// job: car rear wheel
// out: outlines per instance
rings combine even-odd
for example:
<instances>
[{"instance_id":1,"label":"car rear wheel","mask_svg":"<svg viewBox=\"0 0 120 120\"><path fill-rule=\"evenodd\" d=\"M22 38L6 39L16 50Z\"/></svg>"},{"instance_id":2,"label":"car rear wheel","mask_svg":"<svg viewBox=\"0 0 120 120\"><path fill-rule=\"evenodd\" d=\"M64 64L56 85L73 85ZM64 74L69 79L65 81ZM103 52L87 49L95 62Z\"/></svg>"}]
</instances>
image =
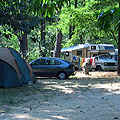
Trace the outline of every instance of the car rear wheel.
<instances>
[{"instance_id":1,"label":"car rear wheel","mask_svg":"<svg viewBox=\"0 0 120 120\"><path fill-rule=\"evenodd\" d=\"M57 77L58 79L63 80L67 78L67 77L66 73L62 72L60 72Z\"/></svg>"}]
</instances>

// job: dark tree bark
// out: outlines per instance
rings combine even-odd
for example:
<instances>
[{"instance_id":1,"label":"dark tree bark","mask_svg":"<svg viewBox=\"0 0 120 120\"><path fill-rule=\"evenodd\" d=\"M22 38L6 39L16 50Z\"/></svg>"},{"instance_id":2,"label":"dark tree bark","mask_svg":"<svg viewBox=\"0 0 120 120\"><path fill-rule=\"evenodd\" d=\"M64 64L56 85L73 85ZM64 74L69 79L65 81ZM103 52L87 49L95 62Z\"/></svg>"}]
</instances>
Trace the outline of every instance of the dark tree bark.
<instances>
[{"instance_id":1,"label":"dark tree bark","mask_svg":"<svg viewBox=\"0 0 120 120\"><path fill-rule=\"evenodd\" d=\"M79 35L81 45L83 42L83 36L81 35Z\"/></svg>"},{"instance_id":2,"label":"dark tree bark","mask_svg":"<svg viewBox=\"0 0 120 120\"><path fill-rule=\"evenodd\" d=\"M69 39L71 39L73 34L73 32L75 28L75 26L71 25L69 27ZM74 7L77 8L78 2L78 0L75 0ZM70 3L69 6L71 6L71 3L69 2Z\"/></svg>"},{"instance_id":3,"label":"dark tree bark","mask_svg":"<svg viewBox=\"0 0 120 120\"><path fill-rule=\"evenodd\" d=\"M75 0L75 8L77 8L78 0Z\"/></svg>"},{"instance_id":4,"label":"dark tree bark","mask_svg":"<svg viewBox=\"0 0 120 120\"><path fill-rule=\"evenodd\" d=\"M69 27L69 39L71 39L73 34L75 33L73 33L74 31L75 27L71 25Z\"/></svg>"},{"instance_id":5,"label":"dark tree bark","mask_svg":"<svg viewBox=\"0 0 120 120\"><path fill-rule=\"evenodd\" d=\"M62 36L62 34L61 30L59 30L56 36L56 43L54 51L53 57L60 57L61 49Z\"/></svg>"},{"instance_id":6,"label":"dark tree bark","mask_svg":"<svg viewBox=\"0 0 120 120\"><path fill-rule=\"evenodd\" d=\"M118 71L117 72L120 77L120 25L119 25L118 38Z\"/></svg>"},{"instance_id":7,"label":"dark tree bark","mask_svg":"<svg viewBox=\"0 0 120 120\"><path fill-rule=\"evenodd\" d=\"M42 19L41 24L41 37L42 47L46 48L45 47L45 33L46 35L45 30L45 19ZM45 57L46 55L45 51L40 51L42 52L42 56Z\"/></svg>"},{"instance_id":8,"label":"dark tree bark","mask_svg":"<svg viewBox=\"0 0 120 120\"><path fill-rule=\"evenodd\" d=\"M28 50L28 46L27 33L25 31L24 34L23 33L19 40L20 44L20 51L22 54L24 59L25 58L26 59L27 52Z\"/></svg>"},{"instance_id":9,"label":"dark tree bark","mask_svg":"<svg viewBox=\"0 0 120 120\"><path fill-rule=\"evenodd\" d=\"M120 77L120 24L119 22L118 35L118 68L117 72ZM120 7L120 1L119 3L119 9ZM120 19L120 18L119 17L119 19Z\"/></svg>"}]
</instances>

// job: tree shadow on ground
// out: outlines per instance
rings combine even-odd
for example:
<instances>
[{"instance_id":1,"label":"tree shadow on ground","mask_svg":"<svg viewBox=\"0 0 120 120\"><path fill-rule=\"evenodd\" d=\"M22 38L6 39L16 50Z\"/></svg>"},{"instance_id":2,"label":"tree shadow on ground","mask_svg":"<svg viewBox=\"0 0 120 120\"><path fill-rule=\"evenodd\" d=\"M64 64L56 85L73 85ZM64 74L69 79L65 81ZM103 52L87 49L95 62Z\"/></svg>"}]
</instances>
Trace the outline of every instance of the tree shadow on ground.
<instances>
[{"instance_id":1,"label":"tree shadow on ground","mask_svg":"<svg viewBox=\"0 0 120 120\"><path fill-rule=\"evenodd\" d=\"M0 103L1 107L0 111L4 111L8 113L9 113L13 110L14 112L15 108L12 107L22 107L23 111L27 108L28 108L30 112L32 104L33 109L39 108L41 105L52 100L56 98L56 96L67 96L66 98L70 99L70 95L73 94L80 92L81 94L85 94L89 92L92 93L100 95L99 94L99 93L104 96L106 94L110 93L113 95L117 95L116 92L116 91L120 91L119 89L120 83L120 78L118 77L110 77L104 78L106 77L92 78L91 76L81 77L72 76L71 78L65 80L61 80L53 78L38 78L36 84L30 85L26 85L21 87L5 89L1 88L0 91ZM114 89L115 85L119 85L117 89ZM50 117L48 114L47 117ZM52 120L52 118L50 119ZM118 95L119 97L119 94ZM37 106L38 105L40 106Z\"/></svg>"},{"instance_id":2,"label":"tree shadow on ground","mask_svg":"<svg viewBox=\"0 0 120 120\"><path fill-rule=\"evenodd\" d=\"M26 85L21 87L13 88L0 88L0 105L3 104L8 104L12 105L21 104L24 102L27 102L29 99L29 97L33 96L33 99L38 99L34 96L40 95L42 99L49 98L47 97L55 96L57 94L69 94L73 92L73 91L82 90L83 88L83 91L86 90L92 89L92 87L98 84L103 84L101 85L107 84L111 85L111 86L116 83L116 84L118 83L119 85L120 81L120 78L118 77L114 77L110 78L109 77L105 78L103 77L95 78L90 77L92 76L87 76L85 77L72 77L68 79L64 80L61 80L53 78L43 78L37 79L37 83L32 85ZM106 92L107 90L107 88L101 88L104 89ZM99 87L98 89L100 89Z\"/></svg>"}]
</instances>

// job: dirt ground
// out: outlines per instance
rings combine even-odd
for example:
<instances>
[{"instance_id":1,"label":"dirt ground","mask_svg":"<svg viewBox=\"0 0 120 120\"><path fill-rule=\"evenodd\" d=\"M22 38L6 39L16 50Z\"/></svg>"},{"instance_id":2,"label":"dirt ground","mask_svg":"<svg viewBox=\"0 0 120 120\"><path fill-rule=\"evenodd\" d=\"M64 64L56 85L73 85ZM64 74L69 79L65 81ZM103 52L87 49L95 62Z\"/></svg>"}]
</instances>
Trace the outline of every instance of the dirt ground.
<instances>
[{"instance_id":1,"label":"dirt ground","mask_svg":"<svg viewBox=\"0 0 120 120\"><path fill-rule=\"evenodd\" d=\"M86 76L81 72L77 72L75 76L71 76L70 78L66 80L62 80L46 78L38 79L37 83L33 85L26 86L17 88L4 89L0 88L0 120L120 120L120 77L118 77L116 72L91 72L90 75Z\"/></svg>"}]
</instances>

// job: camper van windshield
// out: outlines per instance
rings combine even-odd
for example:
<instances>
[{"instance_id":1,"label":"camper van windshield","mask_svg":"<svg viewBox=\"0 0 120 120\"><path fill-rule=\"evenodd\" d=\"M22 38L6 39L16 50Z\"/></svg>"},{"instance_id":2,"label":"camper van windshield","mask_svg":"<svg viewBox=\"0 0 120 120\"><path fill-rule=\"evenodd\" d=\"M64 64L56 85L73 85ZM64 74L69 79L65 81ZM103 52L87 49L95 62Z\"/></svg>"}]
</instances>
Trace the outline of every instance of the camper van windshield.
<instances>
[{"instance_id":1,"label":"camper van windshield","mask_svg":"<svg viewBox=\"0 0 120 120\"><path fill-rule=\"evenodd\" d=\"M114 46L104 46L105 50L114 50Z\"/></svg>"},{"instance_id":2,"label":"camper van windshield","mask_svg":"<svg viewBox=\"0 0 120 120\"><path fill-rule=\"evenodd\" d=\"M107 58L111 59L111 56L109 55L102 55L98 57L101 59L109 59Z\"/></svg>"}]
</instances>

